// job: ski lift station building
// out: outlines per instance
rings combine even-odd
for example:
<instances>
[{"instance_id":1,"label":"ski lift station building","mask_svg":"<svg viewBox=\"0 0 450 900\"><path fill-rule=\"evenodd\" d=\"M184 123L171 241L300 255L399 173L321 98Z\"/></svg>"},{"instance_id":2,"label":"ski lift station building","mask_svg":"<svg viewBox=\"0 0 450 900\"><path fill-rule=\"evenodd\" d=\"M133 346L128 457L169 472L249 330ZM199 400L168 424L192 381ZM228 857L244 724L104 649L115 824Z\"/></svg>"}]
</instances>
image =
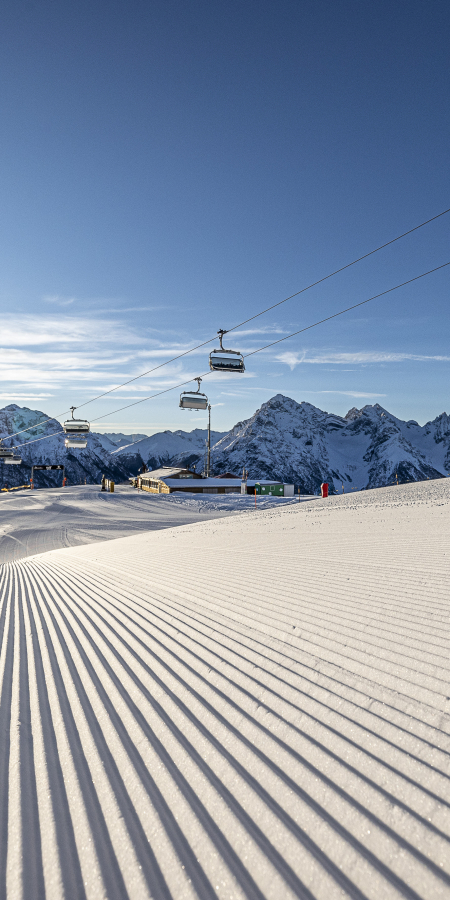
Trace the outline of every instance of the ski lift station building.
<instances>
[{"instance_id":1,"label":"ski lift station building","mask_svg":"<svg viewBox=\"0 0 450 900\"><path fill-rule=\"evenodd\" d=\"M221 476L206 478L186 468L162 467L142 474L131 481L142 489L151 493L171 493L175 491L180 491L199 494L216 494L241 493L241 478L229 478ZM256 488L256 492L265 494L274 493L283 496L294 496L294 486L262 481L247 480L247 493L255 493L255 484L261 489ZM269 488L279 488L272 492Z\"/></svg>"}]
</instances>

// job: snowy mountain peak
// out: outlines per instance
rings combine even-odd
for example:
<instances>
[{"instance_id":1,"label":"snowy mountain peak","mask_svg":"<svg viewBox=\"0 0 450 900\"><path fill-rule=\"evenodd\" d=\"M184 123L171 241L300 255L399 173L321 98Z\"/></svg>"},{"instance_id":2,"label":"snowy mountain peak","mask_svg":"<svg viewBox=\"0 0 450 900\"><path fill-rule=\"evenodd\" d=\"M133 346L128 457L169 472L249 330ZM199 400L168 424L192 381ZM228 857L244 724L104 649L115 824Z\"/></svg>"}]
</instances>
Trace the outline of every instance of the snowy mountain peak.
<instances>
[{"instance_id":1,"label":"snowy mountain peak","mask_svg":"<svg viewBox=\"0 0 450 900\"><path fill-rule=\"evenodd\" d=\"M352 407L347 413L344 417L346 421L352 421L356 419L361 417L362 413L362 410L358 410L356 407Z\"/></svg>"},{"instance_id":2,"label":"snowy mountain peak","mask_svg":"<svg viewBox=\"0 0 450 900\"><path fill-rule=\"evenodd\" d=\"M261 408L255 412L253 418L260 413L265 413L271 411L284 411L292 415L300 414L305 417L318 415L325 416L329 414L319 409L307 401L298 402L281 394L277 394L268 401L262 404Z\"/></svg>"},{"instance_id":3,"label":"snowy mountain peak","mask_svg":"<svg viewBox=\"0 0 450 900\"><path fill-rule=\"evenodd\" d=\"M347 489L384 485L396 480L419 480L423 478L435 478L445 474L450 467L450 420L444 415L423 427L404 422L393 415L379 404L367 405L361 409L353 408L343 417L327 413L306 402L299 403L278 393L260 407L251 418L239 423L214 446L213 463L214 471L221 473L228 469L239 471L244 465L252 478L272 478L301 485L302 491L317 492L322 481L329 482L332 490L347 485Z\"/></svg>"},{"instance_id":4,"label":"snowy mountain peak","mask_svg":"<svg viewBox=\"0 0 450 900\"><path fill-rule=\"evenodd\" d=\"M16 404L10 404L0 410L0 436L12 435L18 432L24 432L18 435L13 439L18 444L54 431L61 429L61 425L56 419L50 418L44 413L38 410L32 410L25 407L21 408Z\"/></svg>"}]
</instances>

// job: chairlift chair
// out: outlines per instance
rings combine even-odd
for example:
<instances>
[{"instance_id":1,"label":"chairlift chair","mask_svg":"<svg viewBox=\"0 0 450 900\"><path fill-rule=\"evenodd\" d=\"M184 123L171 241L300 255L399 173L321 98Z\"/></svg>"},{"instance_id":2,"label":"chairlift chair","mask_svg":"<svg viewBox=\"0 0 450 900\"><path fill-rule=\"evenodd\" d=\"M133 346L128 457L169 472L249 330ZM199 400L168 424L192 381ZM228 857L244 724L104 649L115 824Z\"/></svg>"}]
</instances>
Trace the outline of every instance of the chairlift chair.
<instances>
[{"instance_id":1,"label":"chairlift chair","mask_svg":"<svg viewBox=\"0 0 450 900\"><path fill-rule=\"evenodd\" d=\"M63 429L66 434L73 435L78 435L85 434L89 433L90 429L90 424L87 420L77 419L74 418L74 412L77 407L71 407L72 419L65 421L63 425Z\"/></svg>"},{"instance_id":2,"label":"chairlift chair","mask_svg":"<svg viewBox=\"0 0 450 900\"><path fill-rule=\"evenodd\" d=\"M0 461L6 464L13 465L22 463L22 458L14 456L14 450L10 448L6 448L1 446L1 440L0 442Z\"/></svg>"},{"instance_id":3,"label":"chairlift chair","mask_svg":"<svg viewBox=\"0 0 450 900\"><path fill-rule=\"evenodd\" d=\"M90 431L90 424L87 420L77 419L74 418L74 412L76 408L71 406L72 418L64 422L63 429L67 436L65 440L65 445L67 448L80 449L85 449L87 446L87 435Z\"/></svg>"},{"instance_id":4,"label":"chairlift chair","mask_svg":"<svg viewBox=\"0 0 450 900\"><path fill-rule=\"evenodd\" d=\"M88 438L76 435L66 437L65 441L65 445L67 448L80 449L85 449L87 446L87 439Z\"/></svg>"},{"instance_id":5,"label":"chairlift chair","mask_svg":"<svg viewBox=\"0 0 450 900\"><path fill-rule=\"evenodd\" d=\"M222 343L224 334L227 333L226 330L220 329L218 332L220 344L220 349L214 349L211 353L209 359L209 364L212 371L232 372L243 373L245 370L244 357L240 352L224 348Z\"/></svg>"},{"instance_id":6,"label":"chairlift chair","mask_svg":"<svg viewBox=\"0 0 450 900\"><path fill-rule=\"evenodd\" d=\"M198 377L193 380L197 380L198 386L197 391L189 391L181 393L180 397L179 408L185 409L206 410L208 406L208 396L200 391L201 377Z\"/></svg>"}]
</instances>

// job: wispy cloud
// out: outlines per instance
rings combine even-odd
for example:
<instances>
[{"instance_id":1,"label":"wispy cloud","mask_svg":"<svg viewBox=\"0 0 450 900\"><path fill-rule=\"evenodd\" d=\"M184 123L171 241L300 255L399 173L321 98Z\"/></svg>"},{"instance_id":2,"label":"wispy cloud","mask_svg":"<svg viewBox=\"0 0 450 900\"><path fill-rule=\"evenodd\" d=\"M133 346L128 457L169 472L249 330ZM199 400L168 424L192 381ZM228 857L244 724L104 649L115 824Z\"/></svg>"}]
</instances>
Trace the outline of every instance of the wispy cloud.
<instances>
[{"instance_id":1,"label":"wispy cloud","mask_svg":"<svg viewBox=\"0 0 450 900\"><path fill-rule=\"evenodd\" d=\"M173 308L166 305L156 305L152 306L120 307L109 307L103 311L111 313L111 311L116 314L117 313L146 312L151 312L159 310L167 310ZM103 310L96 310L96 314L97 314Z\"/></svg>"},{"instance_id":2,"label":"wispy cloud","mask_svg":"<svg viewBox=\"0 0 450 900\"><path fill-rule=\"evenodd\" d=\"M288 365L291 371L298 365L303 364L346 364L363 365L409 361L450 361L450 356L438 355L426 355L407 353L397 353L381 351L361 351L349 353L339 353L323 351L319 353L311 354L306 351L300 352L287 351L275 357L278 361Z\"/></svg>"},{"instance_id":3,"label":"wispy cloud","mask_svg":"<svg viewBox=\"0 0 450 900\"><path fill-rule=\"evenodd\" d=\"M358 391L330 390L323 390L309 391L305 390L304 393L307 394L335 394L349 396L357 398L369 398L386 397L387 395L383 393L360 392Z\"/></svg>"},{"instance_id":4,"label":"wispy cloud","mask_svg":"<svg viewBox=\"0 0 450 900\"><path fill-rule=\"evenodd\" d=\"M3 388L0 400L10 402L38 403L57 395L58 390L78 402L116 388L120 384L138 376L139 380L123 387L109 397L115 408L191 381L198 375L206 376L202 389L216 397L218 392L226 398L251 396L253 390L276 393L276 389L259 385L259 366L253 366L253 357L249 359L246 372L238 378L235 373L208 373L209 347L202 347L167 365L166 360L190 350L195 341L170 329L166 331L142 323L153 317L132 315L124 317L112 310L110 316L78 314L55 309L44 315L7 315L2 318L0 365L0 377ZM422 361L430 360L449 361L450 357L368 351L340 352L325 350L285 351L276 356L269 352L264 358L272 370L275 361L289 367L292 372L300 364L331 365L341 372L348 367L413 360ZM251 352L251 346L245 349L244 342L255 345L258 335L283 334L287 330L276 323L263 326L245 328L226 337L224 345L240 349L242 353ZM309 393L339 394L357 398L382 397L386 395L348 390L323 390ZM70 307L76 298L52 296L45 299L50 304ZM264 373L265 382L286 377L286 370L279 365L277 373ZM141 378L141 373L154 368L149 374ZM168 401L177 393L167 395ZM139 312L147 307L135 307Z\"/></svg>"},{"instance_id":5,"label":"wispy cloud","mask_svg":"<svg viewBox=\"0 0 450 900\"><path fill-rule=\"evenodd\" d=\"M44 296L44 302L62 307L67 307L75 303L75 298L67 298L56 295L52 296Z\"/></svg>"},{"instance_id":6,"label":"wispy cloud","mask_svg":"<svg viewBox=\"0 0 450 900\"><path fill-rule=\"evenodd\" d=\"M234 337L238 337L254 335L287 334L289 333L289 328L280 326L275 324L270 325L244 329L239 328L237 331L231 331L224 336L224 342L231 342Z\"/></svg>"},{"instance_id":7,"label":"wispy cloud","mask_svg":"<svg viewBox=\"0 0 450 900\"><path fill-rule=\"evenodd\" d=\"M119 298L108 301L103 298L85 298L67 297L59 295L47 295L42 298L45 303L63 308L66 308L76 303L81 306L88 304L90 309L95 308L95 316L104 313L110 314L145 312L152 312L158 310L171 308L163 304L155 305L133 306L115 306L114 303L120 303L121 299Z\"/></svg>"},{"instance_id":8,"label":"wispy cloud","mask_svg":"<svg viewBox=\"0 0 450 900\"><path fill-rule=\"evenodd\" d=\"M145 339L141 332L120 322L89 317L73 316L10 315L2 317L2 327L0 339L1 347L16 347L57 344L62 345L77 343L90 347L96 344L114 343L120 346L127 344L141 344Z\"/></svg>"},{"instance_id":9,"label":"wispy cloud","mask_svg":"<svg viewBox=\"0 0 450 900\"><path fill-rule=\"evenodd\" d=\"M289 366L292 372L298 364L304 362L305 353L301 354L294 352L290 351L286 351L276 357L277 360Z\"/></svg>"},{"instance_id":10,"label":"wispy cloud","mask_svg":"<svg viewBox=\"0 0 450 900\"><path fill-rule=\"evenodd\" d=\"M0 400L7 400L18 403L18 402L39 400L51 398L53 395L50 393L41 393L37 394L27 393L21 393L23 394L13 392L9 393L0 393Z\"/></svg>"},{"instance_id":11,"label":"wispy cloud","mask_svg":"<svg viewBox=\"0 0 450 900\"><path fill-rule=\"evenodd\" d=\"M144 366L133 351L115 352L113 348L96 348L90 352L72 345L67 351L57 349L25 347L15 348L5 347L0 355L0 382L7 383L12 396L12 384L16 386L18 394L22 395L25 391L33 393L55 389L88 390L94 394L109 390L138 376L139 380L118 389L117 394L148 394L177 384L192 381L201 372L206 375L204 368L195 368L192 359L188 368L180 361L163 366L150 374L141 378L142 371L153 366ZM227 380L226 374L222 379Z\"/></svg>"},{"instance_id":12,"label":"wispy cloud","mask_svg":"<svg viewBox=\"0 0 450 900\"><path fill-rule=\"evenodd\" d=\"M185 353L191 349L186 345L175 345L168 343L157 347L135 352L135 357L139 357L141 359L155 360L173 357ZM204 347L202 351L193 351L189 353L189 356L193 356L202 355L206 359Z\"/></svg>"}]
</instances>

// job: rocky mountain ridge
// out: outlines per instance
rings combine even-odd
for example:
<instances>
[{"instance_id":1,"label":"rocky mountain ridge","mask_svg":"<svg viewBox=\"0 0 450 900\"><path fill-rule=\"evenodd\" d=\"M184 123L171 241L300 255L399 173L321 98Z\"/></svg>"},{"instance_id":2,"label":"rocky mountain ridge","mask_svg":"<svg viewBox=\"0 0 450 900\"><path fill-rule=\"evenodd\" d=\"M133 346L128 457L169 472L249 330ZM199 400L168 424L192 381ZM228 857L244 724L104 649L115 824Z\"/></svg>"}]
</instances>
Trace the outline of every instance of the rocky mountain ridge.
<instances>
[{"instance_id":1,"label":"rocky mountain ridge","mask_svg":"<svg viewBox=\"0 0 450 900\"><path fill-rule=\"evenodd\" d=\"M132 442L139 441L148 437L148 435L139 433L132 434L114 433L100 433L96 432L97 436L109 450L111 442L114 446L112 449L119 447L128 445Z\"/></svg>"},{"instance_id":2,"label":"rocky mountain ridge","mask_svg":"<svg viewBox=\"0 0 450 900\"><path fill-rule=\"evenodd\" d=\"M368 488L383 486L393 482L417 481L445 476L450 470L450 418L445 412L422 427L412 420L405 422L394 416L378 404L352 409L343 417L327 413L306 402L299 403L278 393L266 403L249 419L239 423L214 446L214 469L218 474L227 469L239 471L245 465L253 478L274 478L299 485L302 491L316 493L322 481L328 481L332 491Z\"/></svg>"}]
</instances>

